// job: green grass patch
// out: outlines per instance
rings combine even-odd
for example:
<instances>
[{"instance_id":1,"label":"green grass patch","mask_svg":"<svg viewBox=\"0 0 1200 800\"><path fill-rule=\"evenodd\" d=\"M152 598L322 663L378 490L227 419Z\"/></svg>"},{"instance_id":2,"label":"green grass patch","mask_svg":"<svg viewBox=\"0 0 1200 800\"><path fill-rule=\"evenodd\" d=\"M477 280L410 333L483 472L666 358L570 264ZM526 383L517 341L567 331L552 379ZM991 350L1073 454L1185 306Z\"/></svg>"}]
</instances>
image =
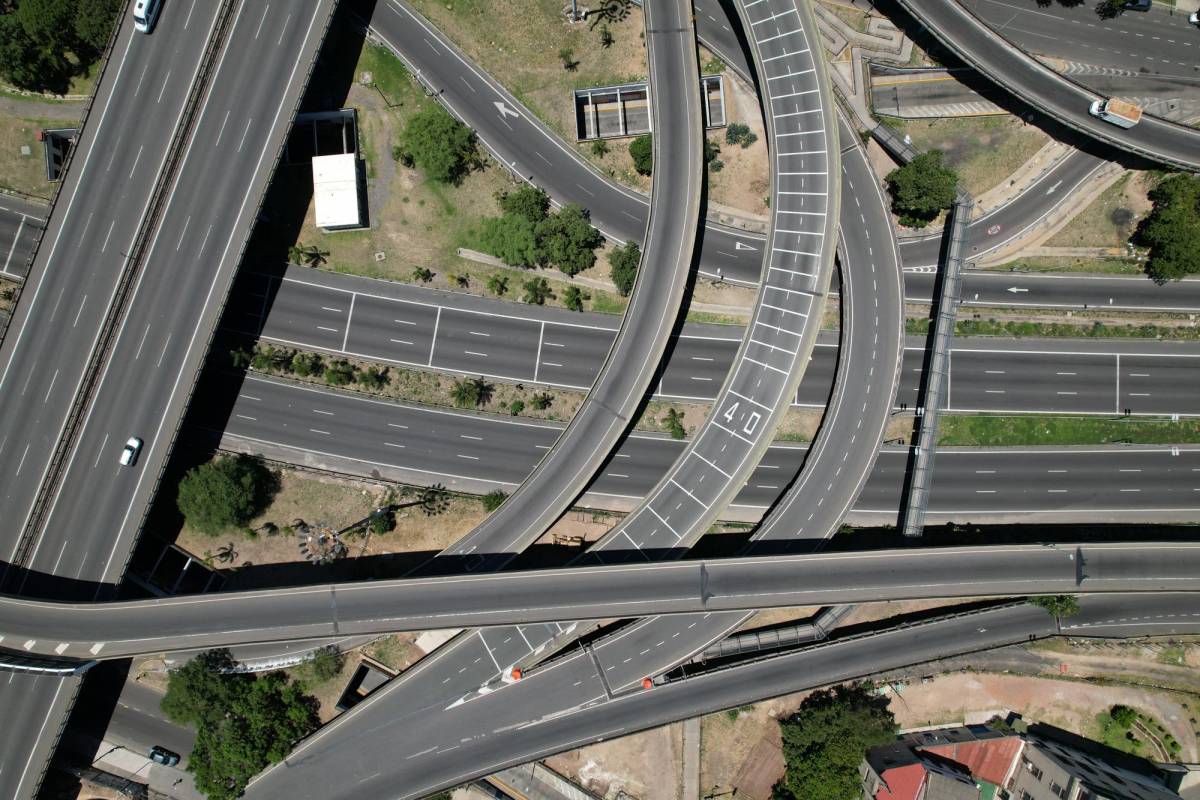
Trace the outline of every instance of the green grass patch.
<instances>
[{"instance_id":1,"label":"green grass patch","mask_svg":"<svg viewBox=\"0 0 1200 800\"><path fill-rule=\"evenodd\" d=\"M391 51L380 45L369 43L364 46L358 62L357 71L360 76L363 71L371 73L374 86L384 97L391 106L410 98L413 93L408 69Z\"/></svg>"},{"instance_id":2,"label":"green grass patch","mask_svg":"<svg viewBox=\"0 0 1200 800\"><path fill-rule=\"evenodd\" d=\"M619 315L623 314L627 306L628 300L615 294L592 289L588 291L592 294L592 306L591 310L598 312Z\"/></svg>"},{"instance_id":3,"label":"green grass patch","mask_svg":"<svg viewBox=\"0 0 1200 800\"><path fill-rule=\"evenodd\" d=\"M983 268L992 271L1003 272L1070 273L1144 275L1143 263L1133 259L1116 258L1075 257L1071 256L1039 257L1025 257L1000 265Z\"/></svg>"},{"instance_id":4,"label":"green grass patch","mask_svg":"<svg viewBox=\"0 0 1200 800\"><path fill-rule=\"evenodd\" d=\"M947 446L1099 445L1118 443L1155 444L1183 444L1200 442L1200 420L1172 420L1117 417L1113 418L1028 416L956 415L942 415L939 425L939 445Z\"/></svg>"},{"instance_id":5,"label":"green grass patch","mask_svg":"<svg viewBox=\"0 0 1200 800\"><path fill-rule=\"evenodd\" d=\"M896 120L892 127L911 136L914 147L919 151L937 148L945 154L945 163L956 170L965 189L977 196L1005 181L1049 140L1040 130L1011 115L983 117L944 118L931 120Z\"/></svg>"},{"instance_id":6,"label":"green grass patch","mask_svg":"<svg viewBox=\"0 0 1200 800\"><path fill-rule=\"evenodd\" d=\"M1154 749L1137 737L1135 732L1116 723L1106 711L1097 715L1095 722L1096 732L1092 737L1102 743L1120 751L1134 755L1145 756Z\"/></svg>"},{"instance_id":7,"label":"green grass patch","mask_svg":"<svg viewBox=\"0 0 1200 800\"><path fill-rule=\"evenodd\" d=\"M1177 327L1148 324L1135 325L1131 323L1116 325L1095 321L1090 324L1058 323L1006 320L959 320L956 324L956 334L971 336L1037 337L1044 338L1098 338L1153 339L1188 341L1200 340L1200 327ZM906 333L914 335L924 335L928 333L931 321L927 318L906 318Z\"/></svg>"},{"instance_id":8,"label":"green grass patch","mask_svg":"<svg viewBox=\"0 0 1200 800\"><path fill-rule=\"evenodd\" d=\"M43 144L36 139L41 129L63 127L62 121L23 118L10 115L0 115L0 187L46 199L52 195L52 185L46 181ZM28 148L28 154L22 154L22 148Z\"/></svg>"}]
</instances>

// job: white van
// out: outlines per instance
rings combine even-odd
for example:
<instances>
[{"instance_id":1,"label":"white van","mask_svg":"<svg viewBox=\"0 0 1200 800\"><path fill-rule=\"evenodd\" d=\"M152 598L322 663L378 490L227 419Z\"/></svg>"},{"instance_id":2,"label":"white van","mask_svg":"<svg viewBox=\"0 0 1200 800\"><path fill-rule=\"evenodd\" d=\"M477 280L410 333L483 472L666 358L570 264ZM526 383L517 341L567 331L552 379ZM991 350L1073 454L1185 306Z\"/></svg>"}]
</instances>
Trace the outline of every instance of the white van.
<instances>
[{"instance_id":1,"label":"white van","mask_svg":"<svg viewBox=\"0 0 1200 800\"><path fill-rule=\"evenodd\" d=\"M133 11L135 30L144 33L150 33L155 25L163 0L135 0Z\"/></svg>"}]
</instances>

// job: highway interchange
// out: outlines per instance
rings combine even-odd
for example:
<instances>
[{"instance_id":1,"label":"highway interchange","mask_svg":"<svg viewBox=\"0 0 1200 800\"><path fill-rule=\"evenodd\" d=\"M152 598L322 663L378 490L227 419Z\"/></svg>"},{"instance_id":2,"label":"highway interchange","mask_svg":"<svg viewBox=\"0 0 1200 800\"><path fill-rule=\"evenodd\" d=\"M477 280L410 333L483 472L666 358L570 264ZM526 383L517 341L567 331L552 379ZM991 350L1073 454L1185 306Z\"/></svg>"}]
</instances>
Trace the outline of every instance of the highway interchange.
<instances>
[{"instance_id":1,"label":"highway interchange","mask_svg":"<svg viewBox=\"0 0 1200 800\"><path fill-rule=\"evenodd\" d=\"M762 517L757 546L819 548L845 519L891 522L900 507L906 450L878 449L894 409L915 405L923 342L904 339L902 301L929 303L940 243L937 237L896 242L876 180L845 124L839 142L810 9L791 0L735 3L738 21L710 2L697 3L694 34L686 3L656 4L646 15L674 14L648 35L657 147L669 139L671 155L656 151L655 195L648 198L604 179L401 0L379 2L371 29L519 176L545 188L556 203L579 202L611 239L644 241L649 258L623 322L296 270L269 284L251 274L225 327L260 329L265 340L375 361L588 391L605 414L576 416L577 437L562 426L432 410L247 377L229 413L202 407L197 427L223 433L228 444L273 456L364 475L440 481L474 490L525 485L486 526L446 555L506 554L493 568L540 535L574 498L633 512L584 561L623 561L652 552L678 558L726 509ZM6 199L0 214L3 272L21 277L33 252L26 288L0 352L0 454L5 456L4 502L13 525L5 589L86 601L105 596L118 584L188 401L262 196L329 21L334 0L313 4L304 14L234 3L172 5L156 34L134 36L125 18L58 200L47 213ZM744 606L643 620L592 650L509 685L504 669L579 631L565 621L613 615L612 610L573 613L567 605L536 619L539 624L464 635L394 683L379 697L304 744L285 766L253 785L251 796L280 796L319 775L331 798L346 791L330 755L376 760L366 796L408 796L597 737L887 667L857 640L734 669L745 670L722 688L706 677L662 685L635 707L621 694L647 674L660 674L745 620ZM929 512L937 519L1106 519L1193 521L1199 450L1187 446L945 451ZM1195 414L1195 347L1111 341L1085 347L1030 341L959 345L954 355L950 410L1072 413ZM744 74L754 70L765 110L772 164L772 224L767 237L709 224L696 236L698 191L681 189L699 168L696 34ZM1200 281L1159 287L1143 279L967 272L963 305L1192 311L1200 310ZM1083 112L1065 110L1088 92L1064 81L1044 81L1019 50L998 48L984 24L941 3L919 12L936 35L987 74L1003 68L1020 77L1007 88L1060 121L1111 145L1116 136ZM0 706L29 722L31 735L0 752L0 786L14 797L32 796L79 680L12 673L0 695ZM973 223L970 259L981 259L1035 225L1105 163L1099 156L1074 151L1042 176L1026 193ZM656 387L651 385L697 242L699 272L708 277L758 287L749 326L685 326ZM985 611L997 622L964 637L961 618L886 633L929 657L1051 633L1042 617L1021 606ZM394 727L433 699L471 697L465 705L489 721L481 726L458 713L430 720L426 747L400 763L360 746L363 720L387 713ZM1088 599L1075 625L1113 635L1164 629L1165 607L1195 605L1192 596ZM709 420L687 443L638 433L617 439L648 388L660 397L713 403ZM1148 117L1122 146L1169 163L1194 164L1195 133ZM772 443L772 432L789 405L827 410L813 446ZM818 332L838 249L842 327L840 336ZM115 466L116 449L129 431L149 432L138 473ZM541 469L558 441L574 461L571 469ZM469 747L436 745L455 731L485 732ZM492 734L534 725L517 747ZM1146 567L1155 589L1179 563ZM62 635L51 650L87 659ZM262 606L264 620L279 622L278 637L300 636ZM512 694L538 691L539 723L528 701ZM462 662L452 686L436 671ZM790 658L805 663L805 679L784 669ZM526 719L495 727L526 702ZM967 5L995 26L985 0ZM1097 34L1096 47L1111 47L1112 25ZM660 187L692 200L665 205ZM747 54L732 29L749 30ZM510 520L528 529L509 539ZM608 412L602 393L622 399Z\"/></svg>"}]
</instances>

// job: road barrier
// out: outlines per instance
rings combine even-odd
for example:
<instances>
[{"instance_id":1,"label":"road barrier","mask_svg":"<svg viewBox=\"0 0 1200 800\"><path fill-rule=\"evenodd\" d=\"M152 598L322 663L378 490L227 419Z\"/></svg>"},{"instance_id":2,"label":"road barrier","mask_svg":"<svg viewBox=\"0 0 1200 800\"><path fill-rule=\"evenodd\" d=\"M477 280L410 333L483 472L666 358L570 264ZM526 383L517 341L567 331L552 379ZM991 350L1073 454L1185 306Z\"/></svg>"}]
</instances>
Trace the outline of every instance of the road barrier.
<instances>
[{"instance_id":1,"label":"road barrier","mask_svg":"<svg viewBox=\"0 0 1200 800\"><path fill-rule=\"evenodd\" d=\"M920 405L917 410L917 434L909 458L909 466L906 476L906 499L903 511L903 535L913 537L922 535L928 502L937 442L937 431L940 412L945 403L949 380L949 360L961 287L961 271L968 224L974 204L971 196L960 190L951 212L951 222L946 228L949 239L940 273L935 322L929 338L929 350L923 375Z\"/></svg>"}]
</instances>

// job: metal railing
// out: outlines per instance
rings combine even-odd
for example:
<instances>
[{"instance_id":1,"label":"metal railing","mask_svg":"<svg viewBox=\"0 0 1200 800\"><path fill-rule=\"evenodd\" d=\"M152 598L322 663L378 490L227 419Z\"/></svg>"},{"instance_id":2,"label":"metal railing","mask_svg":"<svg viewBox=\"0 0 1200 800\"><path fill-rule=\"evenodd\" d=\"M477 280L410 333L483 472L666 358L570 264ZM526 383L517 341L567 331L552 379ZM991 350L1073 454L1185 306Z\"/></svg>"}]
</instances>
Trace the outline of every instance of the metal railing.
<instances>
[{"instance_id":1,"label":"metal railing","mask_svg":"<svg viewBox=\"0 0 1200 800\"><path fill-rule=\"evenodd\" d=\"M921 399L917 411L917 431L909 457L909 468L906 475L906 498L903 510L903 530L905 537L922 535L931 484L940 412L945 404L949 380L949 362L961 287L961 271L967 236L967 228L974 202L969 194L960 190L952 208L950 223L946 228L948 243L940 272L935 321L928 340L928 353L922 379Z\"/></svg>"}]
</instances>

